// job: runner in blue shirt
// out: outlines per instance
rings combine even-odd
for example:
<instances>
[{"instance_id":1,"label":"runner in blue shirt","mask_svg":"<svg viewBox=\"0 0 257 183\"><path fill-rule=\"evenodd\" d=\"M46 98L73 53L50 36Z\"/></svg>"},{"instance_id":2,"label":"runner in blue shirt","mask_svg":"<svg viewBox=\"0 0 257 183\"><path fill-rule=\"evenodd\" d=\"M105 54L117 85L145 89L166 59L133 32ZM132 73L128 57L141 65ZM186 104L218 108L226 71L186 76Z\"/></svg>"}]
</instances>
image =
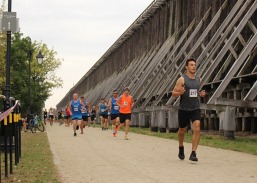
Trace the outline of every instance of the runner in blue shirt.
<instances>
[{"instance_id":1,"label":"runner in blue shirt","mask_svg":"<svg viewBox=\"0 0 257 183\"><path fill-rule=\"evenodd\" d=\"M81 102L78 98L78 94L76 93L74 93L73 96L73 100L71 100L69 104L69 108L71 109L71 116L73 125L74 135L75 136L77 136L76 131L77 130L79 129L77 128L79 127L76 127L81 125L82 115L82 111L80 111L84 109L84 104L82 103ZM83 132L81 128L81 133Z\"/></svg>"},{"instance_id":2,"label":"runner in blue shirt","mask_svg":"<svg viewBox=\"0 0 257 183\"><path fill-rule=\"evenodd\" d=\"M90 103L85 100L84 96L82 96L80 97L81 103L85 104L84 105L84 109L82 111L82 122L80 127L81 129L81 134L83 134L83 128L85 128L85 127L89 121L90 113L90 109L89 111L90 107Z\"/></svg>"},{"instance_id":3,"label":"runner in blue shirt","mask_svg":"<svg viewBox=\"0 0 257 183\"><path fill-rule=\"evenodd\" d=\"M119 107L116 102L117 102L118 98L118 94L117 90L114 90L113 93L113 97L109 99L109 107L111 111L110 112L112 123L113 135L115 138L118 130L118 126L120 122L119 113L120 115L119 108Z\"/></svg>"},{"instance_id":4,"label":"runner in blue shirt","mask_svg":"<svg viewBox=\"0 0 257 183\"><path fill-rule=\"evenodd\" d=\"M107 108L108 106L104 98L102 98L100 103L98 105L98 109L101 121L102 130L107 130L108 116L108 108Z\"/></svg>"}]
</instances>

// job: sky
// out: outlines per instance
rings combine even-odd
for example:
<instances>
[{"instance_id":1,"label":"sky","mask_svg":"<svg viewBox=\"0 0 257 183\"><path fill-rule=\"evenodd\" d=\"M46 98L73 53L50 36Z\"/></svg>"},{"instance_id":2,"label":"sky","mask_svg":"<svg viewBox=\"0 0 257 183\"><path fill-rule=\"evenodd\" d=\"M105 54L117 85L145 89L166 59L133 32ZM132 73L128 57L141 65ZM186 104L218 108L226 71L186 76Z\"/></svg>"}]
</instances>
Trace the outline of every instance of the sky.
<instances>
[{"instance_id":1,"label":"sky","mask_svg":"<svg viewBox=\"0 0 257 183\"><path fill-rule=\"evenodd\" d=\"M63 59L61 67L56 71L56 75L63 80L63 87L52 91L52 96L45 102L45 108L55 107L68 92L87 72L101 57L112 45L120 36L152 2L154 0L66 0L12 0L12 12L17 12L17 19L19 17L20 31L25 37L29 36L33 41L42 42L48 45L48 49L54 49L57 53L57 57ZM0 2L2 5L2 0Z\"/></svg>"}]
</instances>

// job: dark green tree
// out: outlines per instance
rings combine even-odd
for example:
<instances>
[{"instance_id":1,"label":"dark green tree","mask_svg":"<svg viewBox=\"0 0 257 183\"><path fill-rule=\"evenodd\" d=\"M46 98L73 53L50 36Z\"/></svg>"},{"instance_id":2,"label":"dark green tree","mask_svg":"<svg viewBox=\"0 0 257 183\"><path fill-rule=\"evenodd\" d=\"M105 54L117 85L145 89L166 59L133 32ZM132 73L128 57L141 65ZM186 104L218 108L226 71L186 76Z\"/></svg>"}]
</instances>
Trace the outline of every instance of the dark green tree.
<instances>
[{"instance_id":1,"label":"dark green tree","mask_svg":"<svg viewBox=\"0 0 257 183\"><path fill-rule=\"evenodd\" d=\"M62 60L56 57L57 53L53 50L48 49L47 45L42 43L32 42L29 37L23 37L22 33L15 33L12 38L11 59L11 96L12 96L21 101L22 111L23 114L27 113L28 106L30 105L31 111L33 113L37 113L39 114L44 106L44 103L49 96L51 96L51 92L53 88L62 86L62 80L56 76L54 71L61 65ZM44 56L44 61L40 66L37 62L36 56L40 51ZM30 98L29 95L29 58L29 50L32 54L30 63L31 65L30 84Z\"/></svg>"}]
</instances>

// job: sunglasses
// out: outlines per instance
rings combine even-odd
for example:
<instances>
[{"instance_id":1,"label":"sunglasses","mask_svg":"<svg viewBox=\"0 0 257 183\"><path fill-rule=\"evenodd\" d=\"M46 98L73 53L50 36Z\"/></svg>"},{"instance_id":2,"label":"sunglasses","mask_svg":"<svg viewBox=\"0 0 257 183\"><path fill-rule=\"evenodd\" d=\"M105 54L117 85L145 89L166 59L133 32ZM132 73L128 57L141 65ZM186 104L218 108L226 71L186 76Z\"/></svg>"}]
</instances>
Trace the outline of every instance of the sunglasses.
<instances>
[{"instance_id":1,"label":"sunglasses","mask_svg":"<svg viewBox=\"0 0 257 183\"><path fill-rule=\"evenodd\" d=\"M119 94L117 93L112 93L115 94Z\"/></svg>"}]
</instances>

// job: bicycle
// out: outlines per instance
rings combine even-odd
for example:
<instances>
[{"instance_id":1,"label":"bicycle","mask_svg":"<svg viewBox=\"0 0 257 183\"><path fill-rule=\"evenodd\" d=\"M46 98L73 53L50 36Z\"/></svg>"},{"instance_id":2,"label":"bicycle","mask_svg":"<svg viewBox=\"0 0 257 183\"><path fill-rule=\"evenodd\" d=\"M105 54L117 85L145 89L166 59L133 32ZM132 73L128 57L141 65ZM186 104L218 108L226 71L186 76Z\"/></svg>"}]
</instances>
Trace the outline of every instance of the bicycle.
<instances>
[{"instance_id":1,"label":"bicycle","mask_svg":"<svg viewBox=\"0 0 257 183\"><path fill-rule=\"evenodd\" d=\"M40 119L39 121L37 116L36 114L32 120L31 118L28 124L28 128L30 128L31 132L34 133L35 133L37 129L41 132L44 132L45 128L45 127L42 121Z\"/></svg>"}]
</instances>

